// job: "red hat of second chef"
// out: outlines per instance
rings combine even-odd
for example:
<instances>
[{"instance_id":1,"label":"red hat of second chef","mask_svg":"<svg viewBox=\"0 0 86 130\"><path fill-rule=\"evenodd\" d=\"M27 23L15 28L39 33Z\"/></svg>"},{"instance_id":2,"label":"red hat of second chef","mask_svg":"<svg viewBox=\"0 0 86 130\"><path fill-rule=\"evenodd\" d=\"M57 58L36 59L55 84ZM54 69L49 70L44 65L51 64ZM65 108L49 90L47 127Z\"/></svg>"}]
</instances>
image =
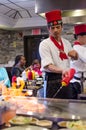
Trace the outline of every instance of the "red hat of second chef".
<instances>
[{"instance_id":1,"label":"red hat of second chef","mask_svg":"<svg viewBox=\"0 0 86 130\"><path fill-rule=\"evenodd\" d=\"M60 24L62 23L62 19L61 12L60 10L55 10L53 11L52 11L45 13L46 19L48 24L52 25L50 26Z\"/></svg>"},{"instance_id":2,"label":"red hat of second chef","mask_svg":"<svg viewBox=\"0 0 86 130\"><path fill-rule=\"evenodd\" d=\"M76 35L82 34L86 34L86 24L81 24L79 25L75 25L74 30Z\"/></svg>"}]
</instances>

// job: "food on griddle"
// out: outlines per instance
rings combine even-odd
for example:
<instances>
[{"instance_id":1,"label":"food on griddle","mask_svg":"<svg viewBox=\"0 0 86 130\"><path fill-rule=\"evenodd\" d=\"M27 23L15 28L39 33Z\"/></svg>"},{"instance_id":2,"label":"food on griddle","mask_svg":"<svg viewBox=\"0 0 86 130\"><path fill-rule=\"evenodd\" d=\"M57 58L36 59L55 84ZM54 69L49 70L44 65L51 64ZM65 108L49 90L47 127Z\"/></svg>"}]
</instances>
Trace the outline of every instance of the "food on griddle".
<instances>
[{"instance_id":1,"label":"food on griddle","mask_svg":"<svg viewBox=\"0 0 86 130\"><path fill-rule=\"evenodd\" d=\"M14 104L14 106L18 107L17 112L18 113L22 113L20 112L25 113L29 112L27 113L32 112L38 113L36 112L40 113L43 113L45 109L45 105L38 102L38 101L35 97L31 98L28 98L30 99L23 97L25 98L20 97L22 98L15 98L17 97L14 98L9 100L10 103Z\"/></svg>"},{"instance_id":2,"label":"food on griddle","mask_svg":"<svg viewBox=\"0 0 86 130\"><path fill-rule=\"evenodd\" d=\"M60 127L66 127L67 121L61 121L56 124Z\"/></svg>"}]
</instances>

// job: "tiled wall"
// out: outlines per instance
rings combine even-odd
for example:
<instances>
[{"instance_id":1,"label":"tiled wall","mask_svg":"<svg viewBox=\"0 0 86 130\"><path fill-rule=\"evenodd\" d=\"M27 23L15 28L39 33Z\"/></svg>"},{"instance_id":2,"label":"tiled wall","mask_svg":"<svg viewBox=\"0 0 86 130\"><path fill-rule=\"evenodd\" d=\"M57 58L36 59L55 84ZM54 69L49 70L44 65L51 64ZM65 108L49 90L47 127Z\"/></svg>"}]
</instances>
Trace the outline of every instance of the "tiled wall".
<instances>
[{"instance_id":1,"label":"tiled wall","mask_svg":"<svg viewBox=\"0 0 86 130\"><path fill-rule=\"evenodd\" d=\"M24 54L24 49L23 44L24 46L23 40L23 36L26 35L31 35L32 32L30 28L29 30L11 31L4 30L0 30L0 66L5 66L3 67L7 66L11 66L13 65L15 56L19 54ZM63 34L62 35L72 43L73 43L74 38L73 37L73 26L71 25L64 25L63 32ZM41 29L41 34L49 33L48 32L46 28L42 28L44 29Z\"/></svg>"}]
</instances>

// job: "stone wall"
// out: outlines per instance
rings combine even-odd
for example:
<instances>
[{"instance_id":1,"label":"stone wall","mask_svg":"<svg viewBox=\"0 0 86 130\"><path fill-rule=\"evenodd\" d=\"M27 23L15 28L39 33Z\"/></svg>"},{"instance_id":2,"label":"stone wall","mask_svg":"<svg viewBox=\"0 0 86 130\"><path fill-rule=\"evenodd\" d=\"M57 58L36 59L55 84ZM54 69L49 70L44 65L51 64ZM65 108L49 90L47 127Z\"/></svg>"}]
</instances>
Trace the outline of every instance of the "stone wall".
<instances>
[{"instance_id":1,"label":"stone wall","mask_svg":"<svg viewBox=\"0 0 86 130\"><path fill-rule=\"evenodd\" d=\"M11 65L12 64L13 64L14 59L16 55L20 54L24 54L23 42L23 38L20 34L20 32L14 31L0 30L0 66L4 66L2 65L7 66L8 66L8 63L10 67Z\"/></svg>"},{"instance_id":2,"label":"stone wall","mask_svg":"<svg viewBox=\"0 0 86 130\"><path fill-rule=\"evenodd\" d=\"M23 29L25 30L12 31L14 30L7 31L9 30L0 30L0 66L4 66L4 67L8 66L12 66L14 62L14 60L16 56L16 55L20 54L24 54L24 47L23 47L24 45L23 36L27 35L31 35L32 34L32 30L30 29L27 30ZM71 25L64 25L63 32L63 34L62 35L72 43L73 43L74 40L73 35L73 26ZM42 28L41 30L41 34L45 34L48 33L47 28Z\"/></svg>"}]
</instances>

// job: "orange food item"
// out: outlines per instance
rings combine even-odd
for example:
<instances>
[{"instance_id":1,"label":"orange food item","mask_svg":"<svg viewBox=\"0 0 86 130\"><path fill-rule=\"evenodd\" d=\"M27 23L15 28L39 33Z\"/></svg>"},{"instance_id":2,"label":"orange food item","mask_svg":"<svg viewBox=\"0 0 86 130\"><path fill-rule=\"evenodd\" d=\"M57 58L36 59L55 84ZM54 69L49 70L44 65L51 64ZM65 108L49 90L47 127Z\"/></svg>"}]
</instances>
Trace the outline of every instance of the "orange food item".
<instances>
[{"instance_id":1,"label":"orange food item","mask_svg":"<svg viewBox=\"0 0 86 130\"><path fill-rule=\"evenodd\" d=\"M24 98L16 98L16 96L13 100L11 99L10 98L9 102L15 104L13 105L17 105L15 106L19 109L17 109L17 113L26 113L29 112L27 113L31 112L42 113L45 111L45 105L38 102L37 99L33 98L28 98L30 99Z\"/></svg>"}]
</instances>

